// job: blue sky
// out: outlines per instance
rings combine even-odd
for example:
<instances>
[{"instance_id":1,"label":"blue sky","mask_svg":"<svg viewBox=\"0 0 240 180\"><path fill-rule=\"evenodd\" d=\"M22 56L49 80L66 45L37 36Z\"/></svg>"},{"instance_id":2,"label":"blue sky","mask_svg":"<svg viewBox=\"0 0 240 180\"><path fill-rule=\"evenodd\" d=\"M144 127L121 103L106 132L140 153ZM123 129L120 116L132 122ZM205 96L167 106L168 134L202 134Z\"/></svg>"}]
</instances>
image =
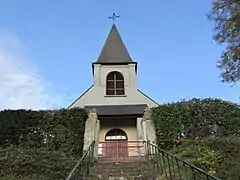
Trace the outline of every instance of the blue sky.
<instances>
[{"instance_id":1,"label":"blue sky","mask_svg":"<svg viewBox=\"0 0 240 180\"><path fill-rule=\"evenodd\" d=\"M0 7L0 87L1 91L0 100L0 108L55 108L66 107L92 84L91 63L96 60L99 54L111 27L112 23L107 17L115 12L122 17L116 23L122 37L133 59L139 63L138 70L138 82L139 88L159 103L177 101L181 99L212 97L221 98L239 103L240 91L239 86L232 87L228 84L221 83L219 77L220 71L215 66L223 48L212 41L212 31L213 25L207 20L205 14L211 9L211 1L207 0L195 1L190 0L182 1L161 1L157 0L141 1L133 0L129 1L91 0L84 1L78 0L35 0L0 0Z\"/></svg>"}]
</instances>

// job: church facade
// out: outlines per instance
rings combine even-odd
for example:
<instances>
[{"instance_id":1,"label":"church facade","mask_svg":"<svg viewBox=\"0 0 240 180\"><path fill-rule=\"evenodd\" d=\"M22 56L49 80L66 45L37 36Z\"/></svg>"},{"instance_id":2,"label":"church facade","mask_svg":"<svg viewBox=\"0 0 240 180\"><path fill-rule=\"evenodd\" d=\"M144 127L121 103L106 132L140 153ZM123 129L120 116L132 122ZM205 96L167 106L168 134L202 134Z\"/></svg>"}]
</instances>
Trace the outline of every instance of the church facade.
<instances>
[{"instance_id":1,"label":"church facade","mask_svg":"<svg viewBox=\"0 0 240 180\"><path fill-rule=\"evenodd\" d=\"M88 89L74 102L68 108L85 108L90 114L85 126L84 149L86 150L93 140L96 142L96 151L95 156L109 157L118 156L135 156L137 150L129 150L130 144L134 144L132 147L138 147L134 145L144 140L155 141L155 132L153 123L150 114L150 108L158 106L158 103L139 90L137 84L137 62L133 61L121 37L115 24L113 24L102 50L97 60L92 63L93 79L93 85Z\"/></svg>"}]
</instances>

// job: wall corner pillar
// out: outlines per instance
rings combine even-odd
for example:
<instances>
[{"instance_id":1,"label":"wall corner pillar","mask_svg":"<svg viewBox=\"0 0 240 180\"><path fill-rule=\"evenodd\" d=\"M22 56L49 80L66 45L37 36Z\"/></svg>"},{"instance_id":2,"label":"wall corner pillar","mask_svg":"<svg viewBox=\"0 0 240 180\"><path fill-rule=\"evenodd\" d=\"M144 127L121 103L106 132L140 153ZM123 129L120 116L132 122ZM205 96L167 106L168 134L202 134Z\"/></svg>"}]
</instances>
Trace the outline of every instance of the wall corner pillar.
<instances>
[{"instance_id":1,"label":"wall corner pillar","mask_svg":"<svg viewBox=\"0 0 240 180\"><path fill-rule=\"evenodd\" d=\"M94 158L97 158L98 156L98 143L99 139L100 123L98 119L97 113L96 109L91 109L89 112L87 122L86 120L85 126L84 141L84 145L83 150L86 151L88 151L87 150L93 141L95 141L94 150L94 154L93 152Z\"/></svg>"},{"instance_id":2,"label":"wall corner pillar","mask_svg":"<svg viewBox=\"0 0 240 180\"><path fill-rule=\"evenodd\" d=\"M150 141L151 143L155 143L156 141L156 135L154 123L152 119L152 112L150 108L146 107L145 110L142 121L143 130L144 138L145 141Z\"/></svg>"}]
</instances>

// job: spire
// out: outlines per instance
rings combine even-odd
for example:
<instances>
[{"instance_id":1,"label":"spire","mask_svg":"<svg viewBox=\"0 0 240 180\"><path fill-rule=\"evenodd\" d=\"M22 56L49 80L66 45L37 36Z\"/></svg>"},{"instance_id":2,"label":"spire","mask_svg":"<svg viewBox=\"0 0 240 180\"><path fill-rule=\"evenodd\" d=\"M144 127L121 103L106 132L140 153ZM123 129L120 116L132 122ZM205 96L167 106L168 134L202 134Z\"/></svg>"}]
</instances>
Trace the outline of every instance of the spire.
<instances>
[{"instance_id":1,"label":"spire","mask_svg":"<svg viewBox=\"0 0 240 180\"><path fill-rule=\"evenodd\" d=\"M119 33L115 24L114 23L107 38L102 50L98 59L96 62L97 63L126 63L133 62L125 46Z\"/></svg>"}]
</instances>

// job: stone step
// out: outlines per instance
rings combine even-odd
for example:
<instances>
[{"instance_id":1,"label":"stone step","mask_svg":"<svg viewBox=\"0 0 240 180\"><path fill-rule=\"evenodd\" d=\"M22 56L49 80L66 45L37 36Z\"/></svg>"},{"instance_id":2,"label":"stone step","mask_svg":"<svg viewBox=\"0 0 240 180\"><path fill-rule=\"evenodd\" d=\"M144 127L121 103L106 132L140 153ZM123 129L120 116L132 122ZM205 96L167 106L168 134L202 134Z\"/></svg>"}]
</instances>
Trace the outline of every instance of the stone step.
<instances>
[{"instance_id":1,"label":"stone step","mask_svg":"<svg viewBox=\"0 0 240 180\"><path fill-rule=\"evenodd\" d=\"M144 174L146 175L142 175L128 176L110 176L94 175L90 175L88 176L87 180L159 180L155 178L157 177L151 174Z\"/></svg>"},{"instance_id":2,"label":"stone step","mask_svg":"<svg viewBox=\"0 0 240 180\"><path fill-rule=\"evenodd\" d=\"M152 164L145 162L147 163L118 163L114 164L116 163L112 164L114 163L108 164L98 164L94 166L101 169L118 169L120 168L129 169L142 168L140 169L145 168L152 168L153 166Z\"/></svg>"},{"instance_id":3,"label":"stone step","mask_svg":"<svg viewBox=\"0 0 240 180\"><path fill-rule=\"evenodd\" d=\"M107 174L111 175L118 174L129 174L133 175L138 174L145 174L150 172L152 173L156 172L154 170L149 168L150 169L143 169L129 170L125 169L109 170L104 170L98 169L93 173L102 174Z\"/></svg>"},{"instance_id":4,"label":"stone step","mask_svg":"<svg viewBox=\"0 0 240 180\"><path fill-rule=\"evenodd\" d=\"M127 180L156 180L156 175L155 170L152 164L149 162L142 159L140 162L139 160L130 162L117 162L119 163L113 162L107 162L104 160L100 159L97 164L96 164L92 167L90 171L89 180L91 179L98 180L120 180L118 179Z\"/></svg>"},{"instance_id":5,"label":"stone step","mask_svg":"<svg viewBox=\"0 0 240 180\"><path fill-rule=\"evenodd\" d=\"M131 156L129 157L121 157L123 158L119 157L115 158L101 157L97 160L99 160L99 162L104 163L104 162L109 163L124 162L139 162L146 161L146 157L142 156Z\"/></svg>"},{"instance_id":6,"label":"stone step","mask_svg":"<svg viewBox=\"0 0 240 180\"><path fill-rule=\"evenodd\" d=\"M99 169L98 169L91 171L98 174L101 173L116 174L136 174L141 173L156 172L152 169L148 168L149 169L134 169L136 170L132 169L107 169L109 170Z\"/></svg>"},{"instance_id":7,"label":"stone step","mask_svg":"<svg viewBox=\"0 0 240 180\"><path fill-rule=\"evenodd\" d=\"M124 169L129 170L137 170L141 169L140 170L144 169L149 170L153 169L153 165L147 162L143 163L115 163L107 164L103 164L97 163L99 164L95 165L95 168L102 170L121 170L119 169L126 170Z\"/></svg>"}]
</instances>

